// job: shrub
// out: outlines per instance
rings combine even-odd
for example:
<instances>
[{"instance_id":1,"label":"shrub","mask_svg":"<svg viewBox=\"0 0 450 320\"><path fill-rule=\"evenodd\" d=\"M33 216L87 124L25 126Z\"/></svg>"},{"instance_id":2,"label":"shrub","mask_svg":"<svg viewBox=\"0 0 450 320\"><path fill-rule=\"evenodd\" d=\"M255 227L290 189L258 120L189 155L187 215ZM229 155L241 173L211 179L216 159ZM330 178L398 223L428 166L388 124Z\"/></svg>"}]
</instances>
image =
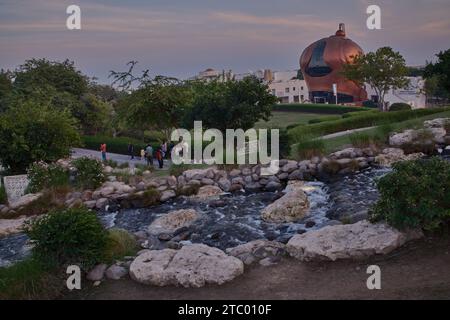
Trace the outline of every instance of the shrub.
<instances>
[{"instance_id":1,"label":"shrub","mask_svg":"<svg viewBox=\"0 0 450 320\"><path fill-rule=\"evenodd\" d=\"M295 147L296 156L298 160L307 159L309 159L315 156L322 156L325 152L325 144L323 140L321 139L315 139L307 137L304 137L303 140L298 143Z\"/></svg>"},{"instance_id":2,"label":"shrub","mask_svg":"<svg viewBox=\"0 0 450 320\"><path fill-rule=\"evenodd\" d=\"M39 162L37 163L33 163L29 168L27 172L28 173L29 181L28 191L32 193L38 192L44 189L49 189L57 187L65 186L69 186L69 171L57 164L47 164L43 162Z\"/></svg>"},{"instance_id":3,"label":"shrub","mask_svg":"<svg viewBox=\"0 0 450 320\"><path fill-rule=\"evenodd\" d=\"M410 105L406 103L394 103L389 107L389 111L399 111L410 110L412 109Z\"/></svg>"},{"instance_id":4,"label":"shrub","mask_svg":"<svg viewBox=\"0 0 450 320\"><path fill-rule=\"evenodd\" d=\"M51 299L57 297L64 287L62 285L63 281L55 274L55 270L48 269L48 266L41 261L32 257L23 261L18 262L10 267L0 268L0 300L9 299Z\"/></svg>"},{"instance_id":5,"label":"shrub","mask_svg":"<svg viewBox=\"0 0 450 320\"><path fill-rule=\"evenodd\" d=\"M399 229L410 228L420 228L431 231L437 230L450 222L450 163L437 157L427 160L421 160L401 162L394 164L392 172L380 179L377 183L380 194L380 199L371 210L371 221L377 221L384 220L391 225Z\"/></svg>"},{"instance_id":6,"label":"shrub","mask_svg":"<svg viewBox=\"0 0 450 320\"><path fill-rule=\"evenodd\" d=\"M80 143L79 135L74 120L67 112L54 109L47 106L29 102L30 103L19 103L0 115L0 162L13 173L23 173L32 163L40 161L52 162L69 155L71 147Z\"/></svg>"},{"instance_id":7,"label":"shrub","mask_svg":"<svg viewBox=\"0 0 450 320\"><path fill-rule=\"evenodd\" d=\"M72 165L76 168L75 182L78 187L82 189L95 189L102 185L105 180L105 176L103 172L103 168L101 162L95 159L84 157L72 161Z\"/></svg>"},{"instance_id":8,"label":"shrub","mask_svg":"<svg viewBox=\"0 0 450 320\"><path fill-rule=\"evenodd\" d=\"M142 193L138 192L131 195L128 199L135 207L148 207L159 204L160 198L160 194L158 190L154 188L151 187L146 190Z\"/></svg>"},{"instance_id":9,"label":"shrub","mask_svg":"<svg viewBox=\"0 0 450 320\"><path fill-rule=\"evenodd\" d=\"M111 159L107 159L107 160L103 162L105 166L109 166L113 168L117 168L118 167L118 163L115 161Z\"/></svg>"},{"instance_id":10,"label":"shrub","mask_svg":"<svg viewBox=\"0 0 450 320\"><path fill-rule=\"evenodd\" d=\"M105 262L110 263L114 262L114 260L119 260L126 256L132 256L136 254L138 246L135 237L125 230L116 228L108 230L108 236L107 245L104 256Z\"/></svg>"},{"instance_id":11,"label":"shrub","mask_svg":"<svg viewBox=\"0 0 450 320\"><path fill-rule=\"evenodd\" d=\"M85 268L89 268L102 260L107 243L107 233L101 224L95 213L84 208L56 210L32 222L27 226L26 231L30 238L35 244L33 250L33 254L37 257L52 264L59 266L70 264L79 264Z\"/></svg>"},{"instance_id":12,"label":"shrub","mask_svg":"<svg viewBox=\"0 0 450 320\"><path fill-rule=\"evenodd\" d=\"M322 167L322 168L326 173L334 175L340 171L340 164L335 160L331 160L323 162Z\"/></svg>"},{"instance_id":13,"label":"shrub","mask_svg":"<svg viewBox=\"0 0 450 320\"><path fill-rule=\"evenodd\" d=\"M379 146L383 144L384 143L383 138L383 136L377 134L373 134L361 132L358 133L350 134L349 138L351 143L354 147L360 148L364 148L374 146Z\"/></svg>"},{"instance_id":14,"label":"shrub","mask_svg":"<svg viewBox=\"0 0 450 320\"><path fill-rule=\"evenodd\" d=\"M172 164L169 169L169 174L172 176L178 177L178 176L182 175L184 171L191 169L191 168L189 165L185 164L180 164L178 165Z\"/></svg>"}]
</instances>

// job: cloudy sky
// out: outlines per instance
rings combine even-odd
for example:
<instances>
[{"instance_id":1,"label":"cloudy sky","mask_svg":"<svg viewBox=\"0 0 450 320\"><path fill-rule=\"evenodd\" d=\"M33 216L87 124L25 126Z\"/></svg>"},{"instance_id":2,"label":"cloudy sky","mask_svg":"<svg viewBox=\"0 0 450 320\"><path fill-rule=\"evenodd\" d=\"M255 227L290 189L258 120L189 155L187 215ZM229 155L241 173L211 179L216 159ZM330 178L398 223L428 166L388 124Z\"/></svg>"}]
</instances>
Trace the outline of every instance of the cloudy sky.
<instances>
[{"instance_id":1,"label":"cloudy sky","mask_svg":"<svg viewBox=\"0 0 450 320\"><path fill-rule=\"evenodd\" d=\"M108 82L107 77L109 70L122 70L127 61L138 60L141 67L149 68L154 73L186 78L208 67L219 69L232 69L236 72L245 72L265 68L277 70L298 69L298 58L302 50L312 41L334 34L340 21L346 23L347 35L361 45L365 51L372 51L381 46L391 46L403 54L410 65L421 65L432 59L435 53L450 48L450 0L270 0L67 0L0 0L0 68L14 68L30 57L42 57L61 60L67 58L74 60L79 68L88 75L98 77L100 82ZM366 7L371 4L380 5L382 12L382 30L368 30L366 26ZM82 30L67 30L66 25L66 7L74 3L81 7Z\"/></svg>"}]
</instances>

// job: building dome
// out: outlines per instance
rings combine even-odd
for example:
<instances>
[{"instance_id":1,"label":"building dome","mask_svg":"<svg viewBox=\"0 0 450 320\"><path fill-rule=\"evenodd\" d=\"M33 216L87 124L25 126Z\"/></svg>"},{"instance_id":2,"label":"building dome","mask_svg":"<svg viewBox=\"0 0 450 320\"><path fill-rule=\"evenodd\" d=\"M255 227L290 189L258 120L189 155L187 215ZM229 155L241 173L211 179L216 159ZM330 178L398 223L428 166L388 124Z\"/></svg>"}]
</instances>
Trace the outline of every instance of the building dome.
<instances>
[{"instance_id":1,"label":"building dome","mask_svg":"<svg viewBox=\"0 0 450 320\"><path fill-rule=\"evenodd\" d=\"M367 93L362 87L353 82L346 79L340 75L343 64L351 63L356 55L363 54L363 50L354 42L346 37L345 24L340 24L339 29L334 35L317 41L306 48L302 54L300 60L300 66L310 92L310 100L313 102L324 102L335 103L336 99L333 93L333 84L337 84L338 99L338 103L344 103L359 102L367 100Z\"/></svg>"}]
</instances>

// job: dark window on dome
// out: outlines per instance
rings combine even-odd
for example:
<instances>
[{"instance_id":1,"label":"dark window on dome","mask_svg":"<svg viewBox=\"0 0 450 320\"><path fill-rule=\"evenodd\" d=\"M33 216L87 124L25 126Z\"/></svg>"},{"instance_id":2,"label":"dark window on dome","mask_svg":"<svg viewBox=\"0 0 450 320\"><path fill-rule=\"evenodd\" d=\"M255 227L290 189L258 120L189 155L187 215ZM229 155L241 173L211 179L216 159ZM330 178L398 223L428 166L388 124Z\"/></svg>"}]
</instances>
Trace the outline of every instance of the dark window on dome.
<instances>
[{"instance_id":1,"label":"dark window on dome","mask_svg":"<svg viewBox=\"0 0 450 320\"><path fill-rule=\"evenodd\" d=\"M332 72L332 69L325 63L324 58L324 53L326 46L326 41L321 39L316 45L313 50L311 59L306 69L306 73L312 77L318 77L325 76Z\"/></svg>"}]
</instances>

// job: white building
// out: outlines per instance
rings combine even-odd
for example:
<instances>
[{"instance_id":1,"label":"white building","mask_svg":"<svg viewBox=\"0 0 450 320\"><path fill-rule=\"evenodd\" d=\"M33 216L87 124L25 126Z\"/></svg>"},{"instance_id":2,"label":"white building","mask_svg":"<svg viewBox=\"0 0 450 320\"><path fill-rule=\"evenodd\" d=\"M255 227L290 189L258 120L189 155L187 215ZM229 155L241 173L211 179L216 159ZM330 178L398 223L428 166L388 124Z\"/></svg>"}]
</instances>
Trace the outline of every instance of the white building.
<instances>
[{"instance_id":1,"label":"white building","mask_svg":"<svg viewBox=\"0 0 450 320\"><path fill-rule=\"evenodd\" d=\"M301 103L305 102L309 100L309 92L305 80L301 80L297 79L298 73L297 71L277 71L273 73L273 80L268 82L269 88L273 95L280 99L281 103Z\"/></svg>"},{"instance_id":2,"label":"white building","mask_svg":"<svg viewBox=\"0 0 450 320\"><path fill-rule=\"evenodd\" d=\"M395 103L406 103L410 105L414 109L426 108L426 96L423 92L425 81L422 77L407 77L410 81L410 85L406 88L397 90L389 90L385 97L385 101L387 104L389 106ZM370 85L366 85L366 90L368 94L368 99L378 103L378 97L373 89Z\"/></svg>"}]
</instances>

